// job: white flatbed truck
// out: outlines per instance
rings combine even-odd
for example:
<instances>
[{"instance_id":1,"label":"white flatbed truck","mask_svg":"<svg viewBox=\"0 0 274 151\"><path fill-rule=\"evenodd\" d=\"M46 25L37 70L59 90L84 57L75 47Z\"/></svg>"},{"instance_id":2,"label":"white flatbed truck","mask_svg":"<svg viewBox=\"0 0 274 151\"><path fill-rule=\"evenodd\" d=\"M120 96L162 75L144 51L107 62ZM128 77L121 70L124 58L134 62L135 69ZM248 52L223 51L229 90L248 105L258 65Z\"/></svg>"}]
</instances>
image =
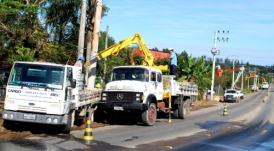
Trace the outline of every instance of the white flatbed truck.
<instances>
[{"instance_id":1,"label":"white flatbed truck","mask_svg":"<svg viewBox=\"0 0 274 151\"><path fill-rule=\"evenodd\" d=\"M88 90L84 88L82 68L69 65L64 65L52 63L40 62L20 62L16 61L13 65L6 88L6 94L2 116L4 120L4 126L7 128L16 122L18 123L23 122L44 124L51 125L55 125L61 127L61 132L66 133L70 133L71 128L76 119L83 119L88 116L88 117L92 118L96 104L100 99L101 89L96 89Z\"/></svg>"}]
</instances>

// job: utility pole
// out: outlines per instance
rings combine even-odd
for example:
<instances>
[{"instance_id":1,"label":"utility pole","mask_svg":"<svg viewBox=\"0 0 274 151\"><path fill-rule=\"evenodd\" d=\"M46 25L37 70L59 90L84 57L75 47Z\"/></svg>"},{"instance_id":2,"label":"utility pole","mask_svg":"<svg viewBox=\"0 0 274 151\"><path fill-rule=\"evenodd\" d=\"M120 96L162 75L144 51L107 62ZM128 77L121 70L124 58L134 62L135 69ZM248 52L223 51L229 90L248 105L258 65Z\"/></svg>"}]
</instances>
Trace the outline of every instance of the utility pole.
<instances>
[{"instance_id":1,"label":"utility pole","mask_svg":"<svg viewBox=\"0 0 274 151\"><path fill-rule=\"evenodd\" d=\"M243 91L243 78L244 74L242 74L242 78L241 85L241 91Z\"/></svg>"},{"instance_id":2,"label":"utility pole","mask_svg":"<svg viewBox=\"0 0 274 151\"><path fill-rule=\"evenodd\" d=\"M212 101L213 99L213 93L214 83L215 67L215 63L216 55L219 50L218 51L216 47L217 45L217 40L220 41L219 37L217 37L217 34L221 32L219 31L215 31L214 43L214 47L212 48L211 52L213 55L213 59L212 74L212 81L211 88L210 97ZM222 38L223 41L228 41L228 38ZM229 31L225 32L226 31L223 31L224 35L226 32L228 35Z\"/></svg>"},{"instance_id":3,"label":"utility pole","mask_svg":"<svg viewBox=\"0 0 274 151\"><path fill-rule=\"evenodd\" d=\"M99 37L100 31L100 26L102 10L102 5L103 7L102 1L104 0L98 0L96 4L95 3L96 7L95 19L94 26L94 33L92 35L92 42L91 53L91 57L89 58L95 58L97 54L98 50ZM96 73L96 69L97 61L93 62L90 62L90 64L92 65L88 66L88 73L87 88L91 89L94 88L95 82Z\"/></svg>"},{"instance_id":4,"label":"utility pole","mask_svg":"<svg viewBox=\"0 0 274 151\"><path fill-rule=\"evenodd\" d=\"M86 6L87 8L86 0L82 0L81 14L79 34L78 43L78 52L76 60L78 60L82 55L83 57L84 49L85 29L86 12Z\"/></svg>"},{"instance_id":5,"label":"utility pole","mask_svg":"<svg viewBox=\"0 0 274 151\"><path fill-rule=\"evenodd\" d=\"M251 78L248 78L248 91L249 89L249 79Z\"/></svg>"},{"instance_id":6,"label":"utility pole","mask_svg":"<svg viewBox=\"0 0 274 151\"><path fill-rule=\"evenodd\" d=\"M105 49L107 49L108 45L108 36L109 26L107 26L105 40ZM104 76L103 74L104 84L106 80L106 68L107 56L104 60Z\"/></svg>"},{"instance_id":7,"label":"utility pole","mask_svg":"<svg viewBox=\"0 0 274 151\"><path fill-rule=\"evenodd\" d=\"M233 70L235 67L235 57L239 56L237 55L232 55L233 57ZM233 72L232 80L234 83L234 70Z\"/></svg>"}]
</instances>

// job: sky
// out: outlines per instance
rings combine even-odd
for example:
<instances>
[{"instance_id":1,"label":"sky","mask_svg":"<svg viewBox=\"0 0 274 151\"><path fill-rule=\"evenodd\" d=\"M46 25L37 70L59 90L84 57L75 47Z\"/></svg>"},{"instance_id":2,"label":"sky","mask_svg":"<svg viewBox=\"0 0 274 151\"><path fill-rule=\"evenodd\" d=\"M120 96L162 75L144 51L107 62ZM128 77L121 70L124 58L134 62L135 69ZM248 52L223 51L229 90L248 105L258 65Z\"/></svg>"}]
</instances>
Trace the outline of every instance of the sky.
<instances>
[{"instance_id":1,"label":"sky","mask_svg":"<svg viewBox=\"0 0 274 151\"><path fill-rule=\"evenodd\" d=\"M174 51L179 54L185 50L191 57L200 57L205 54L208 58L213 58L211 51L214 46L215 32L220 31L216 36L220 38L228 39L228 41L217 40L216 47L219 53L215 58L223 59L228 58L232 61L234 57L237 61L255 65L268 66L274 65L274 0L194 0L103 0L103 4L110 8L106 16L101 19L100 31L105 31L109 25L109 36L114 38L116 42L131 37L138 32L142 37L149 49L157 47L160 50L167 48L174 48Z\"/></svg>"}]
</instances>

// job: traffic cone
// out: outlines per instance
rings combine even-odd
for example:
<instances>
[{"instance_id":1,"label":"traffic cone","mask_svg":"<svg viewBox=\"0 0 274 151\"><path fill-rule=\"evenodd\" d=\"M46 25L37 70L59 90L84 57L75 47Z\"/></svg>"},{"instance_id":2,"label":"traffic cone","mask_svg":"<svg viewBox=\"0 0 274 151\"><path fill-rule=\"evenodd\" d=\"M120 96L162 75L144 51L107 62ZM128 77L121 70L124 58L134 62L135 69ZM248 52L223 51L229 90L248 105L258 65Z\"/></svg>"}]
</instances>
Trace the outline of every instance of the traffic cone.
<instances>
[{"instance_id":1,"label":"traffic cone","mask_svg":"<svg viewBox=\"0 0 274 151\"><path fill-rule=\"evenodd\" d=\"M92 132L91 121L89 120L87 120L86 125L85 131L83 139L84 139L84 143L88 145L94 145L97 143L94 143L93 138Z\"/></svg>"},{"instance_id":2,"label":"traffic cone","mask_svg":"<svg viewBox=\"0 0 274 151\"><path fill-rule=\"evenodd\" d=\"M223 112L223 116L228 116L227 110L227 106L225 104Z\"/></svg>"}]
</instances>

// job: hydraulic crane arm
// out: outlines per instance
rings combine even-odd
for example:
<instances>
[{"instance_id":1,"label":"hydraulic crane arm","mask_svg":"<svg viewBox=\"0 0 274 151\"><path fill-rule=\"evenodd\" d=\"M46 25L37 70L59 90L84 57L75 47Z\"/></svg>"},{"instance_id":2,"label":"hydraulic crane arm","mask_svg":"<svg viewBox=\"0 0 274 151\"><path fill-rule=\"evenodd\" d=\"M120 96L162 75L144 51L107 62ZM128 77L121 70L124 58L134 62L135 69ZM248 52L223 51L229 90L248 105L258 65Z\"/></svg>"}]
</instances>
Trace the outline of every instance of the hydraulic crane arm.
<instances>
[{"instance_id":1,"label":"hydraulic crane arm","mask_svg":"<svg viewBox=\"0 0 274 151\"><path fill-rule=\"evenodd\" d=\"M268 83L264 77L260 77L263 79L263 83Z\"/></svg>"},{"instance_id":2,"label":"hydraulic crane arm","mask_svg":"<svg viewBox=\"0 0 274 151\"><path fill-rule=\"evenodd\" d=\"M169 68L166 66L155 66L153 62L154 62L154 57L146 45L140 34L136 33L131 38L127 38L113 45L106 49L101 51L102 52L97 53L96 57L96 61L99 60L101 60L111 55L116 56L117 56L122 49L132 44L137 44L139 45L139 49L143 52L145 56L143 64L145 66L151 66L157 68L161 70L166 70ZM94 58L90 59L93 61L95 61ZM134 65L133 62L132 65Z\"/></svg>"},{"instance_id":3,"label":"hydraulic crane arm","mask_svg":"<svg viewBox=\"0 0 274 151\"><path fill-rule=\"evenodd\" d=\"M222 75L222 73L227 72L240 70L240 72L239 72L235 81L231 81L233 82L231 88L231 89L235 89L235 86L240 76L242 75L245 68L243 67L234 68L232 69L222 70L220 66L215 66L218 68L217 73L217 77L221 77Z\"/></svg>"},{"instance_id":4,"label":"hydraulic crane arm","mask_svg":"<svg viewBox=\"0 0 274 151\"><path fill-rule=\"evenodd\" d=\"M221 77L222 75L222 73L227 72L240 70L239 66L238 68L231 69L223 70L219 68L217 71L217 77Z\"/></svg>"},{"instance_id":5,"label":"hydraulic crane arm","mask_svg":"<svg viewBox=\"0 0 274 151\"><path fill-rule=\"evenodd\" d=\"M248 80L250 78L255 78L253 77L257 78L259 76L255 75L255 76L252 74L251 73L249 77L245 77L245 80ZM261 76L260 78L263 79L263 83L268 83L265 78Z\"/></svg>"},{"instance_id":6,"label":"hydraulic crane arm","mask_svg":"<svg viewBox=\"0 0 274 151\"><path fill-rule=\"evenodd\" d=\"M240 69L240 71L237 76L236 80L232 83L231 89L235 89L235 86L237 82L238 81L240 76L243 74L244 68L245 67L240 67L243 69Z\"/></svg>"}]
</instances>

